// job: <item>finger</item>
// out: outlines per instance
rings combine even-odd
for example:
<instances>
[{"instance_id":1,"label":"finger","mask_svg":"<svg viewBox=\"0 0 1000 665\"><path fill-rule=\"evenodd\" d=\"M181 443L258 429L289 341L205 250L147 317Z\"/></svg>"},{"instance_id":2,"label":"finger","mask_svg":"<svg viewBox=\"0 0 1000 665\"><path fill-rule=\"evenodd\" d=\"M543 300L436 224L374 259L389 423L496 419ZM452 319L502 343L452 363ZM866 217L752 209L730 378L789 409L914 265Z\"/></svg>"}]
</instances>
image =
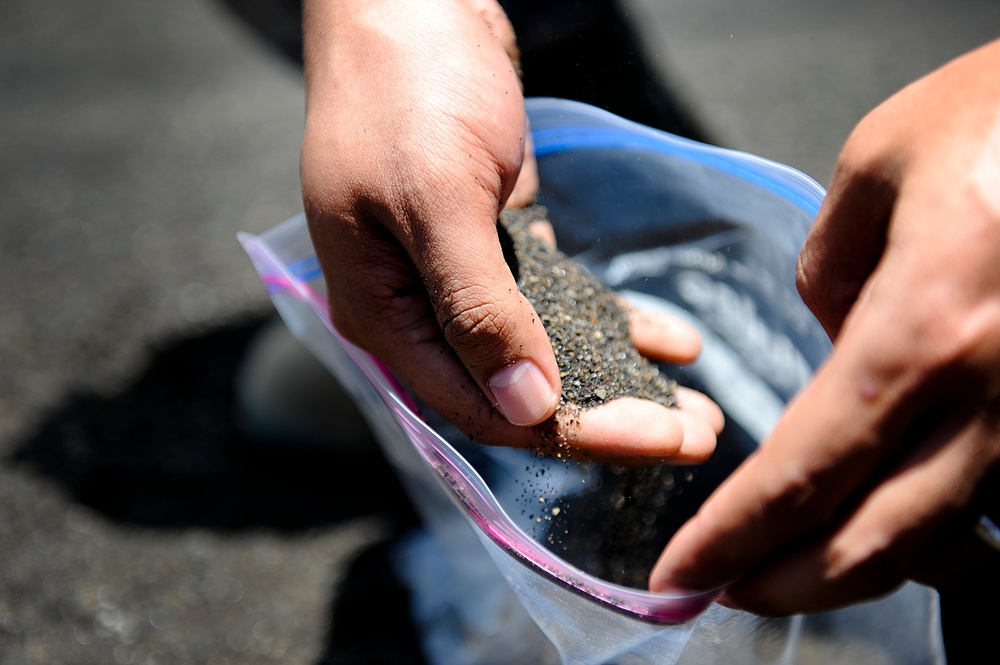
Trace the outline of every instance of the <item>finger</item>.
<instances>
[{"instance_id":1,"label":"finger","mask_svg":"<svg viewBox=\"0 0 1000 665\"><path fill-rule=\"evenodd\" d=\"M532 306L521 293L505 260L497 237L495 217L486 216L484 222L467 224L459 233L435 238L425 251L411 253L419 267L437 319L444 336L485 395L511 423L521 426L534 425L547 419L554 411L558 402L561 386L556 360L541 320Z\"/></svg>"},{"instance_id":2,"label":"finger","mask_svg":"<svg viewBox=\"0 0 1000 665\"><path fill-rule=\"evenodd\" d=\"M520 292L502 251L496 225L501 201L514 185L509 184L518 174L520 155L506 159L504 168L497 169L498 163L484 163L470 154L469 177L453 177L457 164L453 157L441 164L447 173L428 172L428 190L436 193L431 200L421 196L413 207L408 204L392 216L404 222L392 225L393 232L416 267L443 335L488 400L513 424L526 427L546 420L555 410L561 390L558 368L548 337L535 310ZM518 118L497 118L498 129L508 133L502 145L524 138L525 118L522 105ZM382 347L376 351L379 356L398 351ZM520 126L520 134L512 134L512 127ZM437 401L431 395L421 394L426 399Z\"/></svg>"},{"instance_id":3,"label":"finger","mask_svg":"<svg viewBox=\"0 0 1000 665\"><path fill-rule=\"evenodd\" d=\"M556 248L556 238L554 229L551 223L546 219L529 221L528 230L531 235L538 239L546 245L552 248Z\"/></svg>"},{"instance_id":4,"label":"finger","mask_svg":"<svg viewBox=\"0 0 1000 665\"><path fill-rule=\"evenodd\" d=\"M891 470L844 520L834 524L818 538L734 584L726 593L724 603L759 614L776 615L827 610L885 595L912 577L941 582L960 573L959 563L975 561L973 528L974 516L968 509L975 488L983 478L982 452L996 433L985 434L977 422L958 422L953 420L943 425Z\"/></svg>"},{"instance_id":5,"label":"finger","mask_svg":"<svg viewBox=\"0 0 1000 665\"><path fill-rule=\"evenodd\" d=\"M895 186L892 172L875 164L855 163L849 143L842 155L829 189L799 257L797 268L797 284L801 297L817 317L831 339L836 338L845 319L877 265L885 248L887 229L895 196ZM864 143L864 136L852 137L855 143Z\"/></svg>"},{"instance_id":6,"label":"finger","mask_svg":"<svg viewBox=\"0 0 1000 665\"><path fill-rule=\"evenodd\" d=\"M665 312L638 308L631 305L624 299L619 300L630 316L630 329L633 342L641 354L656 361L680 363L690 363L697 359L702 349L701 336L693 326Z\"/></svg>"},{"instance_id":7,"label":"finger","mask_svg":"<svg viewBox=\"0 0 1000 665\"><path fill-rule=\"evenodd\" d=\"M913 386L936 385L917 380L930 358L915 358L907 351L912 333L901 325L893 335L878 326L883 311L892 320L899 320L876 291L870 301L871 305L845 334L838 350L799 397L794 400L768 440L712 495L699 512L676 535L661 556L650 579L652 589L710 590L718 588L742 577L796 539L825 526L851 496L868 482L873 472L893 453L905 430L932 400Z\"/></svg>"},{"instance_id":8,"label":"finger","mask_svg":"<svg viewBox=\"0 0 1000 665\"><path fill-rule=\"evenodd\" d=\"M418 274L407 253L392 239L381 236L377 230L365 225L328 224L317 226L314 243L326 249L325 272L329 286L330 315L334 325L347 339L376 356L433 409L452 419L474 438L486 440L485 432L497 428L498 421L508 422L497 413L493 402L474 381L456 353L446 342ZM355 288L349 291L339 287L349 282ZM553 411L558 400L556 396L551 398ZM523 395L514 395L511 399L524 399ZM533 378L521 376L522 383ZM549 386L543 385L540 390L547 391Z\"/></svg>"},{"instance_id":9,"label":"finger","mask_svg":"<svg viewBox=\"0 0 1000 665\"><path fill-rule=\"evenodd\" d=\"M621 398L582 411L572 406L558 410L552 420L535 428L524 437L525 431L511 435L519 440L518 446L571 458L634 466L655 463L668 463L680 465L702 463L714 452L724 421L721 409L707 397L693 390L678 387L676 393L678 409L670 409L653 402L632 398Z\"/></svg>"},{"instance_id":10,"label":"finger","mask_svg":"<svg viewBox=\"0 0 1000 665\"><path fill-rule=\"evenodd\" d=\"M687 414L708 426L715 436L720 434L724 428L725 418L723 411L717 404L704 394L688 388L676 387L675 392L678 408L682 414Z\"/></svg>"},{"instance_id":11,"label":"finger","mask_svg":"<svg viewBox=\"0 0 1000 665\"><path fill-rule=\"evenodd\" d=\"M607 461L636 463L648 462L695 463L709 459L715 447L715 435L710 426L694 417L649 401L632 398L621 398L604 404L581 411L570 410L556 415L562 432L557 449L565 449L571 457Z\"/></svg>"},{"instance_id":12,"label":"finger","mask_svg":"<svg viewBox=\"0 0 1000 665\"><path fill-rule=\"evenodd\" d=\"M716 422L711 409L698 404L690 413L635 398L623 398L583 410L572 406L561 408L548 420L533 427L519 427L502 418L478 390L456 357L452 362L439 365L437 376L450 387L442 402L429 405L454 423L468 435L481 443L527 449L543 455L576 460L623 464L646 464L666 462L677 464L701 463L711 456L716 444ZM447 358L451 353L450 348L439 349L439 359ZM418 382L413 388L417 393L425 387Z\"/></svg>"}]
</instances>

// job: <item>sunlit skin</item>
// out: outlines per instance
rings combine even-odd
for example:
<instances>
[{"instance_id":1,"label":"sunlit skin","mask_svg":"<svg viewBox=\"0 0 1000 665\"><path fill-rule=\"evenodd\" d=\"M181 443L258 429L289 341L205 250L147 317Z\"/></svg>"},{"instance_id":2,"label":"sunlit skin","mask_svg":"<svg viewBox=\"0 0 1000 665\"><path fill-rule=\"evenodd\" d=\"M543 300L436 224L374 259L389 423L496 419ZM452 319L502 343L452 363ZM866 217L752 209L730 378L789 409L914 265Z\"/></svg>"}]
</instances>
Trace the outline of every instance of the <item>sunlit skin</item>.
<instances>
[{"instance_id":1,"label":"sunlit skin","mask_svg":"<svg viewBox=\"0 0 1000 665\"><path fill-rule=\"evenodd\" d=\"M729 585L722 602L758 613L780 615L834 608L886 594L909 578L946 589L972 583L987 562L996 567L999 556L975 536L973 526L981 513L999 515L1000 419L1000 175L1000 42L994 42L954 61L894 95L860 123L843 150L826 199L799 261L799 291L834 341L836 349L808 387L797 398L758 452L723 485L669 544L652 574L651 589L709 589Z\"/></svg>"},{"instance_id":2,"label":"sunlit skin","mask_svg":"<svg viewBox=\"0 0 1000 665\"><path fill-rule=\"evenodd\" d=\"M347 338L382 359L424 402L481 442L530 447L552 434L551 426L534 427L554 416L561 391L559 373L549 340L534 309L521 294L504 259L494 225L503 205L524 205L533 199L539 185L526 122L512 27L493 0L444 0L434 3L405 0L305 1L307 115L301 162L303 198L311 235L327 279L333 323ZM711 455L722 424L722 411L703 395L682 390L676 410L637 400L618 400L578 415L556 413L560 435L595 459L699 462ZM652 358L689 363L701 347L695 331L683 323L650 315L634 318L637 347Z\"/></svg>"},{"instance_id":3,"label":"sunlit skin","mask_svg":"<svg viewBox=\"0 0 1000 665\"><path fill-rule=\"evenodd\" d=\"M998 514L1000 335L1000 45L993 42L904 89L870 114L848 140L799 264L799 290L835 343L835 351L760 448L712 497L670 543L651 576L652 590L728 588L722 602L766 615L830 609L888 593L908 578L943 586L963 584L992 553L971 528L981 513ZM304 7L308 104L302 155L303 198L314 242L329 283L334 322L347 337L381 357L429 404L468 431L495 437L491 442L527 446L557 406L560 384L551 346L532 309L517 290L496 240L494 224L503 204L530 201L535 181L510 25L492 0L417 2L410 0L307 0ZM580 426L580 442L601 454L698 461L712 448L722 415L707 398L683 392L680 410L637 411L634 403L609 404ZM676 321L647 327L635 316L634 338L647 354L685 363L698 345ZM490 379L523 361L531 361L531 391L513 423L500 415ZM649 417L651 439L634 439L622 422ZM670 350L649 348L651 335Z\"/></svg>"}]
</instances>

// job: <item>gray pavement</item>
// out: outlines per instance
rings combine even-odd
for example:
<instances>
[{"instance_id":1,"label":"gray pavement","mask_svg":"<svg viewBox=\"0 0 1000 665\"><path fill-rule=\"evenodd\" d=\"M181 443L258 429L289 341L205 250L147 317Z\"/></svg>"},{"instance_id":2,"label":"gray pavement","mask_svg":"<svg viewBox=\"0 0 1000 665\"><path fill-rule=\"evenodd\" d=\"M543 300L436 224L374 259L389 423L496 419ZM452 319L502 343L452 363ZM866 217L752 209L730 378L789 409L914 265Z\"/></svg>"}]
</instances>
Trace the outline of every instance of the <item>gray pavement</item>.
<instances>
[{"instance_id":1,"label":"gray pavement","mask_svg":"<svg viewBox=\"0 0 1000 665\"><path fill-rule=\"evenodd\" d=\"M121 0L39 2L0 2L0 219L0 540L0 664L209 663L316 663L325 652L334 589L350 557L382 538L386 522L360 509L340 517L313 504L344 499L325 490L330 478L297 478L294 471L251 462L232 443L224 389L206 392L206 384L228 382L234 362L217 360L245 343L245 332L271 307L235 237L237 230L262 231L299 209L297 158L303 109L300 75L217 4L203 0L143 4ZM276 505L296 514L274 517Z\"/></svg>"},{"instance_id":2,"label":"gray pavement","mask_svg":"<svg viewBox=\"0 0 1000 665\"><path fill-rule=\"evenodd\" d=\"M872 108L902 87L953 58L1000 35L1000 4L992 0L781 0L625 0L660 69L671 80L718 143L771 158L798 168L826 185L840 149L855 124Z\"/></svg>"},{"instance_id":3,"label":"gray pavement","mask_svg":"<svg viewBox=\"0 0 1000 665\"><path fill-rule=\"evenodd\" d=\"M420 662L404 630L386 638L373 616L349 611L353 579L366 574L364 557L413 521L391 479L383 499L359 499L358 473L335 456L322 465L248 447L232 423L230 384L242 351L271 308L235 238L237 230L262 231L299 210L297 159L303 109L300 73L222 6L207 0L140 3L123 0L0 2L0 586L0 664ZM862 114L903 84L1000 31L1000 3L991 0L701 1L628 0L627 5L659 67L718 142L789 163L825 182L842 141ZM385 587L382 605L404 604L396 589ZM375 459L368 468L374 478L386 472Z\"/></svg>"}]
</instances>

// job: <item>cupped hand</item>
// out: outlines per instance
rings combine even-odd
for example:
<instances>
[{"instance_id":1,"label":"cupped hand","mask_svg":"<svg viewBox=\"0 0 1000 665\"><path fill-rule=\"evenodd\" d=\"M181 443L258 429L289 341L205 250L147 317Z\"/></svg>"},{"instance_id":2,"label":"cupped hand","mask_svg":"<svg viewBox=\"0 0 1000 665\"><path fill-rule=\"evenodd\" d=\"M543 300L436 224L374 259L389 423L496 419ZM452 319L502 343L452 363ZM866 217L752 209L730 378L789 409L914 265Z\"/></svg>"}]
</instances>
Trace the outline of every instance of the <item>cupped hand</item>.
<instances>
[{"instance_id":1,"label":"cupped hand","mask_svg":"<svg viewBox=\"0 0 1000 665\"><path fill-rule=\"evenodd\" d=\"M910 579L945 588L974 583L977 567L1000 557L973 534L980 514L1000 515L1000 214L1000 42L995 42L956 60L898 93L866 117L846 143L826 199L799 261L799 291L834 340L836 349L808 387L793 401L772 434L670 542L651 574L650 589L726 590L723 603L762 614L781 615L834 608L884 595Z\"/></svg>"},{"instance_id":2,"label":"cupped hand","mask_svg":"<svg viewBox=\"0 0 1000 665\"><path fill-rule=\"evenodd\" d=\"M668 408L657 403L630 397L616 399L582 410L571 406L557 411L548 421L531 428L513 427L497 415L492 418L489 432L478 432L474 437L487 442L532 449L542 453L583 460L633 466L665 462L680 465L704 462L714 452L718 436L724 425L724 413L709 397L695 390L679 386L674 391L677 408ZM631 336L637 351L652 362L687 364L696 361L701 349L701 338L696 329L679 319L663 312L635 308L622 298L620 304L629 316Z\"/></svg>"},{"instance_id":3,"label":"cupped hand","mask_svg":"<svg viewBox=\"0 0 1000 665\"><path fill-rule=\"evenodd\" d=\"M313 243L326 278L333 325L346 337L379 358L430 407L482 442L530 446L549 430L561 395L560 375L549 340L533 308L518 290L499 243L495 224L502 206L530 203L538 186L529 143L513 31L494 0L443 0L433 3L405 0L306 1L304 7L307 113L301 160L303 200ZM721 416L695 395L681 398L690 407L675 411L637 400L616 402L587 412L572 422L556 415L556 432L571 432L575 445L609 453L686 460L704 459L711 451Z\"/></svg>"}]
</instances>

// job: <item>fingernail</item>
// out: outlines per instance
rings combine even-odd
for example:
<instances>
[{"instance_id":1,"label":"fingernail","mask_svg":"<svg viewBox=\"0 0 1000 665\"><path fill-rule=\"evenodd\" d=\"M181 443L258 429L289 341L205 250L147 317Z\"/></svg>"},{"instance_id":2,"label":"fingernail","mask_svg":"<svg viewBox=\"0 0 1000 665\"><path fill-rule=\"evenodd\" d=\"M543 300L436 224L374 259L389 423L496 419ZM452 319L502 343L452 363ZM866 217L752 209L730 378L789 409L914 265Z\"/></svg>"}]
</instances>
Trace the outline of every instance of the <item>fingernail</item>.
<instances>
[{"instance_id":1,"label":"fingernail","mask_svg":"<svg viewBox=\"0 0 1000 665\"><path fill-rule=\"evenodd\" d=\"M540 369L531 360L523 360L498 371L486 382L492 393L498 410L514 425L523 426L535 424L546 415L556 398L555 393Z\"/></svg>"}]
</instances>

